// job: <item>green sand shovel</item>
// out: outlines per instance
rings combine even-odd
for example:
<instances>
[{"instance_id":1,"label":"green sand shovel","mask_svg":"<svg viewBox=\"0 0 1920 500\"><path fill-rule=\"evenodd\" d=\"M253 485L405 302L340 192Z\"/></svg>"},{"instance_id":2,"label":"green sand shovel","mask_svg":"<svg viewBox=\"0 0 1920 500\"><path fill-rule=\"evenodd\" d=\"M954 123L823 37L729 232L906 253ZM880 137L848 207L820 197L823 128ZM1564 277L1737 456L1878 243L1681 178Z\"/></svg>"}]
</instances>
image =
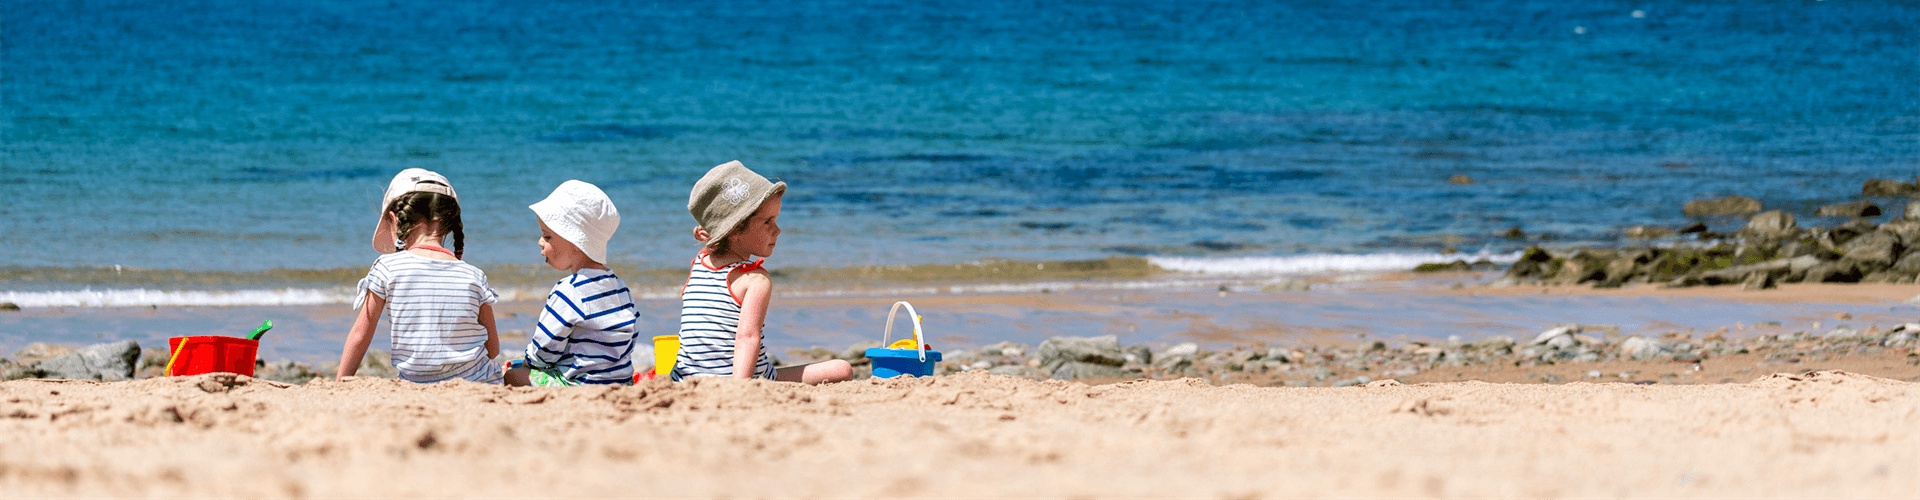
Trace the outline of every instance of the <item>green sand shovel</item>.
<instances>
[{"instance_id":1,"label":"green sand shovel","mask_svg":"<svg viewBox=\"0 0 1920 500\"><path fill-rule=\"evenodd\" d=\"M274 327L271 320L265 320L263 324L246 336L245 339L258 341L263 334Z\"/></svg>"}]
</instances>

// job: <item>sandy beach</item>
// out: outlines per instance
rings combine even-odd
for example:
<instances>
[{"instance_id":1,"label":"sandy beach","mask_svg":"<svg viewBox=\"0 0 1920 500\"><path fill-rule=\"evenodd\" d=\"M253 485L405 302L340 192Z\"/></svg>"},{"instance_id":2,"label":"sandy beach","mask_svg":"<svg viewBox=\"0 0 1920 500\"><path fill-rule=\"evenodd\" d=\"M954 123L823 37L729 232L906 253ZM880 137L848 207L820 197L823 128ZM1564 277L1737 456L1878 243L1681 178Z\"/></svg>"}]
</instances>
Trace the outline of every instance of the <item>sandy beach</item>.
<instances>
[{"instance_id":1,"label":"sandy beach","mask_svg":"<svg viewBox=\"0 0 1920 500\"><path fill-rule=\"evenodd\" d=\"M920 498L1637 497L1912 497L1920 486L1920 390L1915 384L1828 370L1799 375L1765 374L1737 384L1684 385L1447 383L1404 385L1390 380L1348 388L1265 388L1246 385L1212 386L1194 379L1095 385L1059 381L1041 382L977 373L921 379L869 380L815 387L759 381L653 382L622 388L507 388L461 383L420 386L389 379L322 381L296 386L222 374L119 382L12 381L0 384L0 497L609 497Z\"/></svg>"}]
</instances>

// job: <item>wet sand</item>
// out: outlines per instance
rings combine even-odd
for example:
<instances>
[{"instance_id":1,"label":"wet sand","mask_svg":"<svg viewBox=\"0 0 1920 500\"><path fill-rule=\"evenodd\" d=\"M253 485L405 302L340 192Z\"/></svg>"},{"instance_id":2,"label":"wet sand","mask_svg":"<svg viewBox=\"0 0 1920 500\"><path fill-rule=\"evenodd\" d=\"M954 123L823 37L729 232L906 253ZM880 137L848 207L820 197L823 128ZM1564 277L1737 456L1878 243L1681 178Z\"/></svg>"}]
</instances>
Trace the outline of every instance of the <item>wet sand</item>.
<instances>
[{"instance_id":1,"label":"wet sand","mask_svg":"<svg viewBox=\"0 0 1920 500\"><path fill-rule=\"evenodd\" d=\"M387 378L292 386L220 374L111 383L35 381L0 382L0 497L779 497L893 498L1678 497L1910 497L1920 489L1920 385L1842 372L1757 376L1735 384L1684 385L1451 383L1407 385L1386 381L1350 388L1215 387L1195 379L1099 385L1034 381L976 373L921 379L869 380L815 387L761 381L655 382L624 388L506 388L463 383L418 386Z\"/></svg>"}]
</instances>

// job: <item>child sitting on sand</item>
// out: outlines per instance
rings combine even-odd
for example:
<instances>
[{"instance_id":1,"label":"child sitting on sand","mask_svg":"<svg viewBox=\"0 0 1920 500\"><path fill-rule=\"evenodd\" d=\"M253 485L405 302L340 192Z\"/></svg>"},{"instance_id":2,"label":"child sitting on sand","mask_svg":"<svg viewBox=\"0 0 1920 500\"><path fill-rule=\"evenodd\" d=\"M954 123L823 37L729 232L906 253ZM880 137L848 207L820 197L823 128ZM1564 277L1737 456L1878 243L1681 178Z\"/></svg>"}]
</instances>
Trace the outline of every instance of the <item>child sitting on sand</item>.
<instances>
[{"instance_id":1,"label":"child sitting on sand","mask_svg":"<svg viewBox=\"0 0 1920 500\"><path fill-rule=\"evenodd\" d=\"M777 223L786 183L773 183L735 161L712 168L692 189L688 209L699 225L693 230L695 239L706 244L691 264L690 275L683 289L679 355L670 376L676 381L698 376L756 377L813 384L851 379L851 365L842 359L775 369L764 349L762 333L774 286L761 261L750 261L753 256L770 257L781 233Z\"/></svg>"},{"instance_id":2,"label":"child sitting on sand","mask_svg":"<svg viewBox=\"0 0 1920 500\"><path fill-rule=\"evenodd\" d=\"M518 363L505 374L508 385L570 386L584 384L631 384L633 369L630 359L638 317L627 285L606 267L606 244L619 225L618 211L602 190L586 182L571 180L561 184L549 197L528 207L537 215L541 233L538 243L547 265L571 274L554 285L525 350L524 367Z\"/></svg>"},{"instance_id":3,"label":"child sitting on sand","mask_svg":"<svg viewBox=\"0 0 1920 500\"><path fill-rule=\"evenodd\" d=\"M457 196L444 175L412 167L397 175L383 194L380 215L372 240L373 249L383 254L359 283L355 306L360 311L347 337L337 371L339 379L356 374L384 310L391 319L391 362L403 380L425 383L462 379L486 383L501 383L501 371L492 360L500 352L491 305L498 300L483 271L460 260L465 240ZM444 249L444 237L452 236L453 250Z\"/></svg>"}]
</instances>

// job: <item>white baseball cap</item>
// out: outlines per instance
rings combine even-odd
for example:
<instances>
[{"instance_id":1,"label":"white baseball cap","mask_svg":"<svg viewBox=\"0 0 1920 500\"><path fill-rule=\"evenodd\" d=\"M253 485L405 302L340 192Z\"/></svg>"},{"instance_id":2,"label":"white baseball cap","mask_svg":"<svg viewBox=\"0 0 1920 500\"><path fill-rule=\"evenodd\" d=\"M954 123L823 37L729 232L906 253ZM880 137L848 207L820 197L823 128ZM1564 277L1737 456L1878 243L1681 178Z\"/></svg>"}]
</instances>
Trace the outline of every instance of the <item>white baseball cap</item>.
<instances>
[{"instance_id":1,"label":"white baseball cap","mask_svg":"<svg viewBox=\"0 0 1920 500\"><path fill-rule=\"evenodd\" d=\"M459 200L447 178L435 172L419 168L410 168L402 171L394 177L385 191L380 205L377 210L378 218L377 224L372 236L371 245L375 251L383 254L398 251L398 244L393 238L395 229L385 216L387 208L397 198L410 192L429 192L442 194Z\"/></svg>"},{"instance_id":2,"label":"white baseball cap","mask_svg":"<svg viewBox=\"0 0 1920 500\"><path fill-rule=\"evenodd\" d=\"M549 229L584 252L592 260L603 265L607 263L606 248L608 241L619 225L619 214L614 205L604 192L592 184L577 180L568 180L557 187L546 199L529 206Z\"/></svg>"}]
</instances>

